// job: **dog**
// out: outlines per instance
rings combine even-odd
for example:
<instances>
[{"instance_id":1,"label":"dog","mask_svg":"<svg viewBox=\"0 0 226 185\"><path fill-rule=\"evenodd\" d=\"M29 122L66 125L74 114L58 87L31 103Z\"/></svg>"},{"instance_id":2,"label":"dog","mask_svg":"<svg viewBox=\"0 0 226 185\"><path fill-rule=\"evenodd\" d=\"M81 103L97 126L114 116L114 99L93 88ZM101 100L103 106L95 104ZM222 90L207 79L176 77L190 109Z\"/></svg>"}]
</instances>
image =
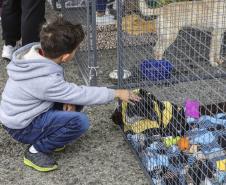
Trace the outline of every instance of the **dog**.
<instances>
[{"instance_id":1,"label":"dog","mask_svg":"<svg viewBox=\"0 0 226 185\"><path fill-rule=\"evenodd\" d=\"M211 66L217 66L223 63L223 59L221 56L221 45L224 31L226 30L226 0L205 0L178 2L171 3L161 7L157 8L149 8L145 0L139 0L139 7L140 11L143 16L157 16L156 25L158 37L158 40L154 48L154 57L157 59L162 59L164 52L175 40L179 31L184 27L192 27L201 30L207 30L212 32L211 47L210 45L209 59Z\"/></svg>"}]
</instances>

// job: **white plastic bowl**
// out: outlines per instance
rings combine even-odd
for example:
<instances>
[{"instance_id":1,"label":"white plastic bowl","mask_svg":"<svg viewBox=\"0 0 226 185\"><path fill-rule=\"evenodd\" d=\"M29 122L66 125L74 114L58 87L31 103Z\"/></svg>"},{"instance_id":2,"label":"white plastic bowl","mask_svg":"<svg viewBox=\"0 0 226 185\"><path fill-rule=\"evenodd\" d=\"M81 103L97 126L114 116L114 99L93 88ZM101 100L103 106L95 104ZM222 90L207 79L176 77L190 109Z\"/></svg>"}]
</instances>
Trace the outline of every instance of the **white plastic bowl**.
<instances>
[{"instance_id":1,"label":"white plastic bowl","mask_svg":"<svg viewBox=\"0 0 226 185\"><path fill-rule=\"evenodd\" d=\"M118 70L113 70L109 75L110 78L114 83L118 81ZM131 78L131 72L127 70L123 70L124 74L123 76L123 80L125 80L129 78L130 76Z\"/></svg>"}]
</instances>

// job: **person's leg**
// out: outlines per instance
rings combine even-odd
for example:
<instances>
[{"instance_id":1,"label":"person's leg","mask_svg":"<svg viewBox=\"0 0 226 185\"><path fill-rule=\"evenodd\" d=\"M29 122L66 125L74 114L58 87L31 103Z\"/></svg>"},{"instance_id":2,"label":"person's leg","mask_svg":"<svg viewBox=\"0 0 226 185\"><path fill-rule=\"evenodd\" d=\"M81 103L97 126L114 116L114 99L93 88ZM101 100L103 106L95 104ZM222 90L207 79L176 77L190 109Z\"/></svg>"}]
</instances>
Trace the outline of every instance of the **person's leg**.
<instances>
[{"instance_id":1,"label":"person's leg","mask_svg":"<svg viewBox=\"0 0 226 185\"><path fill-rule=\"evenodd\" d=\"M72 112L53 110L52 109L47 112L42 114L35 119L33 121L29 126L23 129L16 130L14 129L7 129L9 133L14 139L26 144L31 144L39 151L45 153L49 153L55 150L54 149L62 147L67 144L81 136L87 130L89 126L89 122L87 117L84 113L76 112Z\"/></svg>"},{"instance_id":2,"label":"person's leg","mask_svg":"<svg viewBox=\"0 0 226 185\"><path fill-rule=\"evenodd\" d=\"M4 58L8 60L11 60L13 53L15 50L16 43L19 39L20 41L21 34L20 30L21 18L21 5L20 7L21 0L3 0L2 5L1 24L2 22L2 37L5 42L2 52L2 58Z\"/></svg>"},{"instance_id":3,"label":"person's leg","mask_svg":"<svg viewBox=\"0 0 226 185\"><path fill-rule=\"evenodd\" d=\"M62 147L69 143L78 138L89 129L89 122L87 116L83 113L77 112L55 111L54 111L47 114L42 118L40 119L48 120L47 123L48 125L45 124L42 128L46 133L44 134L38 139L33 143L32 143L35 148L39 151L46 153L52 152L54 150Z\"/></svg>"},{"instance_id":4,"label":"person's leg","mask_svg":"<svg viewBox=\"0 0 226 185\"><path fill-rule=\"evenodd\" d=\"M15 130L17 129L6 129L11 136L16 140L26 144L31 144L32 146L25 152L24 163L29 166L39 171L50 171L56 169L57 165L55 161L48 154L56 149L61 148L79 137L86 132L89 127L89 122L87 117L84 113L76 112L70 112L55 110L52 109L47 112L42 114L35 119L33 121L29 126L23 129ZM31 148L35 149L36 153L32 153Z\"/></svg>"},{"instance_id":5,"label":"person's leg","mask_svg":"<svg viewBox=\"0 0 226 185\"><path fill-rule=\"evenodd\" d=\"M21 18L21 11L20 0L3 0L2 9L2 35L4 42L5 40L5 45L10 45L14 47L16 45L16 41L20 40L21 34L20 30Z\"/></svg>"},{"instance_id":6,"label":"person's leg","mask_svg":"<svg viewBox=\"0 0 226 185\"><path fill-rule=\"evenodd\" d=\"M2 4L3 0L0 0L0 16L1 18L2 10Z\"/></svg>"},{"instance_id":7,"label":"person's leg","mask_svg":"<svg viewBox=\"0 0 226 185\"><path fill-rule=\"evenodd\" d=\"M21 24L22 46L28 44L32 42L38 42L40 38L39 37L39 33L41 29L41 25L45 22L45 0L21 0L22 13Z\"/></svg>"},{"instance_id":8,"label":"person's leg","mask_svg":"<svg viewBox=\"0 0 226 185\"><path fill-rule=\"evenodd\" d=\"M100 16L105 14L107 4L107 0L96 0L96 9L97 15L99 15Z\"/></svg>"}]
</instances>

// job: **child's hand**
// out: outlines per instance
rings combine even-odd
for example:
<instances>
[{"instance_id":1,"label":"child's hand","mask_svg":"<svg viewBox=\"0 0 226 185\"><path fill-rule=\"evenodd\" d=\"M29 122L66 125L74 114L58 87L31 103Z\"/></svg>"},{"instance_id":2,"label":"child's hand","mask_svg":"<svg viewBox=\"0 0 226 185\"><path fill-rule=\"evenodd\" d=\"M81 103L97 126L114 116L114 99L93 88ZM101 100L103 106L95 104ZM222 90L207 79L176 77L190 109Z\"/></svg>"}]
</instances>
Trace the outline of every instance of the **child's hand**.
<instances>
[{"instance_id":1,"label":"child's hand","mask_svg":"<svg viewBox=\"0 0 226 185\"><path fill-rule=\"evenodd\" d=\"M66 111L76 111L76 106L71 104L64 104L63 106L63 110Z\"/></svg>"},{"instance_id":2,"label":"child's hand","mask_svg":"<svg viewBox=\"0 0 226 185\"><path fill-rule=\"evenodd\" d=\"M137 95L132 92L133 91L125 90L116 90L116 95L115 97L127 102L130 102L131 103L140 101L142 99Z\"/></svg>"}]
</instances>

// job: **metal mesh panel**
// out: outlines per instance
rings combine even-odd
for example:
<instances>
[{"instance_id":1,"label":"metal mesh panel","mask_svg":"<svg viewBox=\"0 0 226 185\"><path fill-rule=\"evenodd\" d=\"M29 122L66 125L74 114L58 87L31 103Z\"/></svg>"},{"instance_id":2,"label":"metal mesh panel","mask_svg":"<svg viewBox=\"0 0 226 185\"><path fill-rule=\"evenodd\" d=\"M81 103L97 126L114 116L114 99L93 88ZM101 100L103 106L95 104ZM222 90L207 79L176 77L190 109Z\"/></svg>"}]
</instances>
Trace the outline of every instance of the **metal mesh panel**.
<instances>
[{"instance_id":1,"label":"metal mesh panel","mask_svg":"<svg viewBox=\"0 0 226 185\"><path fill-rule=\"evenodd\" d=\"M118 0L118 47L119 77L118 86L135 89L142 89L137 92L142 98L142 102L133 104L122 103L123 122L122 127L127 139L137 154L153 184L169 185L202 184L225 184L226 173L225 169L226 165L225 140L226 136L225 113L225 90L224 45L224 32L226 28L226 2L222 0L179 1L165 1L143 0L124 1Z\"/></svg>"},{"instance_id":2,"label":"metal mesh panel","mask_svg":"<svg viewBox=\"0 0 226 185\"><path fill-rule=\"evenodd\" d=\"M65 17L73 22L80 22L84 25L87 35L86 39L81 46L76 59L81 73L87 84L112 86L120 88L129 88L136 91L142 98L141 102L133 104L122 103L121 110L123 119L121 126L128 141L134 149L150 179L151 183L165 185L206 184L226 184L226 152L226 114L226 104L225 85L226 81L225 60L225 55L226 3L222 0L125 0L109 1L105 0L87 1L75 1L60 1L60 9ZM66 2L71 6L66 6Z\"/></svg>"},{"instance_id":3,"label":"metal mesh panel","mask_svg":"<svg viewBox=\"0 0 226 185\"><path fill-rule=\"evenodd\" d=\"M82 24L85 32L86 37L85 38L83 42L82 42L76 55L75 61L84 80L87 85L95 85L96 83L96 42L95 44L96 33L95 24L96 26L95 17L95 1L87 0L57 0L59 1L55 1L55 5L56 9L60 10L64 18L70 21L75 24Z\"/></svg>"},{"instance_id":4,"label":"metal mesh panel","mask_svg":"<svg viewBox=\"0 0 226 185\"><path fill-rule=\"evenodd\" d=\"M116 11L116 2L111 0L96 0L96 20L97 48L97 52L98 72L97 79L98 85L103 85L108 86L112 85L112 82L117 84L117 80L110 81L109 75L113 70L117 70L117 52L116 48L117 44L117 32Z\"/></svg>"},{"instance_id":5,"label":"metal mesh panel","mask_svg":"<svg viewBox=\"0 0 226 185\"><path fill-rule=\"evenodd\" d=\"M116 38L117 34L116 17L116 4L114 0L99 0L95 1L87 0L59 0L52 3L55 9L61 10L62 15L68 20L74 23L81 23L84 27L86 34L86 38L82 44L81 43L80 49L76 56L76 63L78 64L79 70L83 78L88 85L96 85L98 84L110 86L117 83L117 80L109 81L109 73L117 69L116 60L117 62L116 47Z\"/></svg>"}]
</instances>

